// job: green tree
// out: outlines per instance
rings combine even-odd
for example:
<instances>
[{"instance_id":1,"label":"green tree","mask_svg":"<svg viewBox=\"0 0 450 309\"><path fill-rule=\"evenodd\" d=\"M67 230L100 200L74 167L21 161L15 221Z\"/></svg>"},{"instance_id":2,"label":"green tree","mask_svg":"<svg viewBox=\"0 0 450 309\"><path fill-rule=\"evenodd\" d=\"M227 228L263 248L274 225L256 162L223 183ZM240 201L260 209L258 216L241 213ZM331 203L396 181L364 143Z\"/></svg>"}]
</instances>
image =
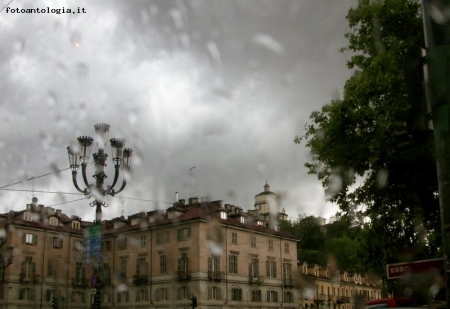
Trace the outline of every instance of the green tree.
<instances>
[{"instance_id":1,"label":"green tree","mask_svg":"<svg viewBox=\"0 0 450 309\"><path fill-rule=\"evenodd\" d=\"M301 262L316 263L314 264L325 265L326 263L326 258L324 254L325 242L325 235L317 218L313 216L301 215L298 221L283 221L280 230L289 232L298 237L299 239L297 250L298 252L298 258Z\"/></svg>"},{"instance_id":2,"label":"green tree","mask_svg":"<svg viewBox=\"0 0 450 309\"><path fill-rule=\"evenodd\" d=\"M364 246L367 265L381 277L385 277L385 264L407 259L417 259L436 256L439 248L439 206L438 202L436 168L433 156L433 138L430 132L421 128L416 121L416 108L408 100L403 72L404 57L409 48L423 45L423 34L420 2L416 0L359 0L357 7L349 10L347 17L351 31L346 35L349 45L342 50L353 52L347 67L355 71L345 84L342 100L335 100L312 113L303 135L295 137L296 144L305 141L312 154L312 161L305 164L310 174L316 174L326 190L329 200L338 205L342 213L350 218L369 218L367 225L369 229L363 235L367 237Z\"/></svg>"}]
</instances>

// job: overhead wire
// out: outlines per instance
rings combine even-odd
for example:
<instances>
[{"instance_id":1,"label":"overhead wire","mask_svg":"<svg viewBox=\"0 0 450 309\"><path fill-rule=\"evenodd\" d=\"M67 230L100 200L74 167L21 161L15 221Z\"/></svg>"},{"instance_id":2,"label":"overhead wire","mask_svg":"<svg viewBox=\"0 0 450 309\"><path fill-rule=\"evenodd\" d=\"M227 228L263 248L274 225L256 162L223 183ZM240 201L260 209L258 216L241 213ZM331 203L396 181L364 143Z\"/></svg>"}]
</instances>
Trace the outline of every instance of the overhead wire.
<instances>
[{"instance_id":1,"label":"overhead wire","mask_svg":"<svg viewBox=\"0 0 450 309\"><path fill-rule=\"evenodd\" d=\"M29 181L40 178L53 174L59 173L59 172L70 169L70 166L69 168L61 169L57 171L48 173L35 177L34 176L25 180L17 182L7 185L1 186L0 189L1 189L15 185L28 181Z\"/></svg>"}]
</instances>

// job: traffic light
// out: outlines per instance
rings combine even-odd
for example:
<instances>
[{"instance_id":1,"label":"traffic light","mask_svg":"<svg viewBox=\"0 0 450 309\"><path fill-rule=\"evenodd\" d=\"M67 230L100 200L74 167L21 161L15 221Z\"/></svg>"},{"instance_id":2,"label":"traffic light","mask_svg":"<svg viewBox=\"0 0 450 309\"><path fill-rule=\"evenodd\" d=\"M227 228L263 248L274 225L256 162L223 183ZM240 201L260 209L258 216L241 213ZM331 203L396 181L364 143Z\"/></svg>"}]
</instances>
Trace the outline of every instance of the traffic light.
<instances>
[{"instance_id":1,"label":"traffic light","mask_svg":"<svg viewBox=\"0 0 450 309\"><path fill-rule=\"evenodd\" d=\"M197 300L196 296L192 296L194 297L191 297L191 306L193 309L197 307Z\"/></svg>"},{"instance_id":2,"label":"traffic light","mask_svg":"<svg viewBox=\"0 0 450 309\"><path fill-rule=\"evenodd\" d=\"M52 299L52 309L58 309L58 302L57 298L53 296Z\"/></svg>"}]
</instances>

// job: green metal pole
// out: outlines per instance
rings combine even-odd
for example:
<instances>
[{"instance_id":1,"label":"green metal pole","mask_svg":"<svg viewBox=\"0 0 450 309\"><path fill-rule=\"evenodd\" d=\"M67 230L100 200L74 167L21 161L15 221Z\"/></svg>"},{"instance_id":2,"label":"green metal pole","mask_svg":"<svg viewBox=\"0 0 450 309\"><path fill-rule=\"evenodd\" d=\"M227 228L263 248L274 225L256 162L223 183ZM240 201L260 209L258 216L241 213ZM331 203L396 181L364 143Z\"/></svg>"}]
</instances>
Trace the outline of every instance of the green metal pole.
<instances>
[{"instance_id":1,"label":"green metal pole","mask_svg":"<svg viewBox=\"0 0 450 309\"><path fill-rule=\"evenodd\" d=\"M442 0L438 1L426 0L422 0L425 38L427 53L427 65L428 81L427 86L428 98L431 108L435 144L440 206L445 276L446 298L446 307L450 309L450 134L449 127L450 111L449 107L450 103L450 21L447 13L450 8L450 0ZM434 15L429 13L434 11Z\"/></svg>"}]
</instances>

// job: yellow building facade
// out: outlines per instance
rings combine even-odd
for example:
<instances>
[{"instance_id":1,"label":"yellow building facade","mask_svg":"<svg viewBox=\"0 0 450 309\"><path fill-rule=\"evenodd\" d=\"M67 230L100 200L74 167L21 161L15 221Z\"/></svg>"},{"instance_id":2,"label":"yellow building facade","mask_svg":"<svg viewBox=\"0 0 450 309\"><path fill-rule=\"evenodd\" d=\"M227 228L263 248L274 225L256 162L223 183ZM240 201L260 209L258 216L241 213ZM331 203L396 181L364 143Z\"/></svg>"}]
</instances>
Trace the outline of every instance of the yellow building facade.
<instances>
[{"instance_id":1,"label":"yellow building facade","mask_svg":"<svg viewBox=\"0 0 450 309\"><path fill-rule=\"evenodd\" d=\"M94 224L34 202L21 211L13 211L0 215L0 229L6 237L6 247L14 247L14 262L4 270L0 283L0 307L11 309L51 308L52 297L59 299L59 308L75 309L90 308L94 298L95 290L92 286L93 274L101 284L101 300L103 308L172 308L189 309L192 295L197 298L197 309L252 308L322 308L326 306L345 309L353 309L352 296L361 294L379 297L380 286L364 284L364 276L346 274L338 278L322 268L297 261L297 238L280 230L279 222L288 218L284 211L270 213L271 205L279 202L267 183L263 192L255 196L255 209L245 212L239 207L218 201L202 202L193 197L188 200L178 200L165 210L137 213L126 218L120 217L102 222L102 234L101 259L98 263L87 264L83 255L85 231Z\"/></svg>"}]
</instances>

